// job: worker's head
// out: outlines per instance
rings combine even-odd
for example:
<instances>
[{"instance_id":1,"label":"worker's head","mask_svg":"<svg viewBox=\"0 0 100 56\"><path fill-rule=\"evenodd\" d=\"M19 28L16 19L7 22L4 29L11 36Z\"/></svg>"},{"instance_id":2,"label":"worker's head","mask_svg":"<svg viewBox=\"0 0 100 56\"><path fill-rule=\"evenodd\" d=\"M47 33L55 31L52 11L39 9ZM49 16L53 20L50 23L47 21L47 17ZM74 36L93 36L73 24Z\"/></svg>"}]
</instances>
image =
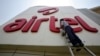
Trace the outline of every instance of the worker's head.
<instances>
[{"instance_id":1,"label":"worker's head","mask_svg":"<svg viewBox=\"0 0 100 56\"><path fill-rule=\"evenodd\" d=\"M64 19L60 19L60 23L62 21L64 21Z\"/></svg>"},{"instance_id":2,"label":"worker's head","mask_svg":"<svg viewBox=\"0 0 100 56\"><path fill-rule=\"evenodd\" d=\"M63 20L64 22L64 19L60 19L60 25Z\"/></svg>"},{"instance_id":3,"label":"worker's head","mask_svg":"<svg viewBox=\"0 0 100 56\"><path fill-rule=\"evenodd\" d=\"M60 19L60 25L62 29L64 25L63 25L62 21L64 21L64 19Z\"/></svg>"}]
</instances>

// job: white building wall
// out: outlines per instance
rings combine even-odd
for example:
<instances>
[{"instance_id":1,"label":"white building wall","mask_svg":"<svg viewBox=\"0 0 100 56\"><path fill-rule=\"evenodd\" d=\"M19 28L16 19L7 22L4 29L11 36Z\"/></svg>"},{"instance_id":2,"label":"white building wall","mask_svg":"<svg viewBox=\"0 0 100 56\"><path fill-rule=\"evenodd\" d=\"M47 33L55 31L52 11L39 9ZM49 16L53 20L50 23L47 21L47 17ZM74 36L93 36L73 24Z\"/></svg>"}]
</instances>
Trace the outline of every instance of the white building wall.
<instances>
[{"instance_id":1,"label":"white building wall","mask_svg":"<svg viewBox=\"0 0 100 56\"><path fill-rule=\"evenodd\" d=\"M42 23L40 27L38 32L37 33L33 32L33 33L30 31L31 29L27 32L25 33L21 32L21 30L14 32L12 32L8 33L3 30L3 27L6 25L15 21L15 19L22 18L26 18L28 22L30 20L32 16L36 15L38 18L38 19L41 18L49 18L50 20L50 16L55 16L59 21L62 17L63 18L67 17L75 19L74 18L74 16L79 16L87 23L92 27L94 27L98 29L99 31L96 33L89 32L84 29L82 29L84 30L78 33L76 33L79 37L83 41L85 45L87 45L92 46L90 45L98 46L100 45L99 40L100 42L100 26L98 25L87 17L85 16L81 13L75 9L71 7L58 7L59 9L60 10L56 13L49 15L47 15L45 16L40 13L37 13L37 9L38 10L42 8L46 8L44 7L32 7L22 13L18 15L11 20L4 24L5 25L0 26L0 37L1 35L0 40L0 44L4 44L17 45L34 45L38 46L36 45L43 46L64 46L68 43L66 43L66 39L60 35L62 34L60 33L55 33L50 31L49 28L49 21L45 22ZM60 27L59 26L59 22L56 22L56 26ZM79 25L78 25L78 26L82 27ZM73 25L72 27L74 27Z\"/></svg>"},{"instance_id":2,"label":"white building wall","mask_svg":"<svg viewBox=\"0 0 100 56\"><path fill-rule=\"evenodd\" d=\"M68 44L68 40L67 42L66 38L61 36L61 33L55 33L50 31L49 28L49 21L45 22L42 23L40 27L38 32L31 32L31 28L28 32L24 33L20 30L14 32L10 32L8 33L3 30L3 27L8 24L13 22L17 19L22 18L26 18L28 22L30 20L32 16L37 16L38 18L36 19L45 18L49 18L50 20L50 16L56 16L54 17L58 18L58 22L56 22L56 26L59 27L59 21L62 17L63 18L67 17L75 19L74 18L74 16L79 16L88 24L92 27L94 27L98 29L98 32L97 33L93 33L88 31L87 32L84 28L81 32L77 33L76 33L86 46L90 46L88 47L92 50L99 56L99 50L100 42L99 44L100 38L100 26L98 25L90 19L72 7L56 7L60 10L59 11L53 14L47 15L45 16L40 13L37 13L38 10L46 7L39 6L35 7L32 7L23 12L15 17L11 20L1 26L0 27L0 56L44 56L42 55L49 56L66 56L70 55L68 48L68 47L65 46ZM77 53L76 52L76 56L86 56L85 52L83 50L79 53L81 54ZM78 26L82 27L81 26L80 23ZM71 26L74 27L76 26Z\"/></svg>"}]
</instances>

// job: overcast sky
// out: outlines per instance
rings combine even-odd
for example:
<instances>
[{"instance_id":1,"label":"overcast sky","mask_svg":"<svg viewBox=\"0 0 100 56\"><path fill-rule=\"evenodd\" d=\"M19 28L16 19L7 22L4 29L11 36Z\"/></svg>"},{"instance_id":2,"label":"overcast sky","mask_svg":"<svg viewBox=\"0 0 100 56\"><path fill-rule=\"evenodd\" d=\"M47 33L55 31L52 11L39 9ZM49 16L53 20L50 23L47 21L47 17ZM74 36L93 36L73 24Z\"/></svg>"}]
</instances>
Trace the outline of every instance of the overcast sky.
<instances>
[{"instance_id":1,"label":"overcast sky","mask_svg":"<svg viewBox=\"0 0 100 56\"><path fill-rule=\"evenodd\" d=\"M1 25L7 21L11 19L23 11L30 7L35 6L39 6L37 5L41 6L40 5L44 6L42 5L47 6L72 6L76 8L90 8L98 6L100 6L100 0L0 0L0 25Z\"/></svg>"}]
</instances>

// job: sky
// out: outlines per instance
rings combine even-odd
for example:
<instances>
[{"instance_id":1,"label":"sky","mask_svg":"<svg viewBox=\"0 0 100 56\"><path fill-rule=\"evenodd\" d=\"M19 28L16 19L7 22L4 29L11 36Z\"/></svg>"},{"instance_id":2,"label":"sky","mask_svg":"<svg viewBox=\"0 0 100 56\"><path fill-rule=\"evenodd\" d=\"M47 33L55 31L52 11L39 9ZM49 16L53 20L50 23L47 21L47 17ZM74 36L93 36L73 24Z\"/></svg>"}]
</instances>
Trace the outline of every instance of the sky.
<instances>
[{"instance_id":1,"label":"sky","mask_svg":"<svg viewBox=\"0 0 100 56\"><path fill-rule=\"evenodd\" d=\"M100 6L100 0L0 0L0 25L2 25L3 24L17 15L30 7L35 6L73 6L73 7L78 9L81 8L88 8L88 9L98 6Z\"/></svg>"}]
</instances>

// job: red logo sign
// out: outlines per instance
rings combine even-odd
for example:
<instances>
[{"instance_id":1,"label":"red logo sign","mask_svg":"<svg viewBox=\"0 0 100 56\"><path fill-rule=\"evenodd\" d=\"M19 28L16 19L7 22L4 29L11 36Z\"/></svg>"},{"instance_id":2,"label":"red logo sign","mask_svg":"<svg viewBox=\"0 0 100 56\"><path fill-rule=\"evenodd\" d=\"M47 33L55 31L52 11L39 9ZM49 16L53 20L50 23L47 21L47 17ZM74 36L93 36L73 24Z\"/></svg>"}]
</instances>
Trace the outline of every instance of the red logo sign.
<instances>
[{"instance_id":1,"label":"red logo sign","mask_svg":"<svg viewBox=\"0 0 100 56\"><path fill-rule=\"evenodd\" d=\"M58 9L56 8L45 8L38 10L38 13L42 13L43 15L47 15L52 14L58 11Z\"/></svg>"},{"instance_id":2,"label":"red logo sign","mask_svg":"<svg viewBox=\"0 0 100 56\"><path fill-rule=\"evenodd\" d=\"M49 20L50 24L49 22L49 27L50 31L58 33L60 32L60 27L56 27L55 22L59 21L57 20L59 19L54 16L50 16L50 18L43 18L37 19L37 16L33 16L28 22L25 18L22 18L15 20L15 22L9 24L4 27L4 31L7 32L12 32L20 30L23 32L28 32L31 27L31 32L37 32L38 31L40 26L42 22L45 22ZM72 29L76 32L80 32L84 29L83 28L88 31L91 32L98 32L98 30L97 29L90 26L80 17L78 16L73 17L76 19L68 18L62 18L71 25L74 25L78 27L76 27ZM43 14L44 15L48 15L56 12L59 10L56 8L46 8L48 9L44 9L38 10L38 12ZM78 26L78 24L79 24L83 27ZM52 10L54 11L51 11Z\"/></svg>"}]
</instances>

